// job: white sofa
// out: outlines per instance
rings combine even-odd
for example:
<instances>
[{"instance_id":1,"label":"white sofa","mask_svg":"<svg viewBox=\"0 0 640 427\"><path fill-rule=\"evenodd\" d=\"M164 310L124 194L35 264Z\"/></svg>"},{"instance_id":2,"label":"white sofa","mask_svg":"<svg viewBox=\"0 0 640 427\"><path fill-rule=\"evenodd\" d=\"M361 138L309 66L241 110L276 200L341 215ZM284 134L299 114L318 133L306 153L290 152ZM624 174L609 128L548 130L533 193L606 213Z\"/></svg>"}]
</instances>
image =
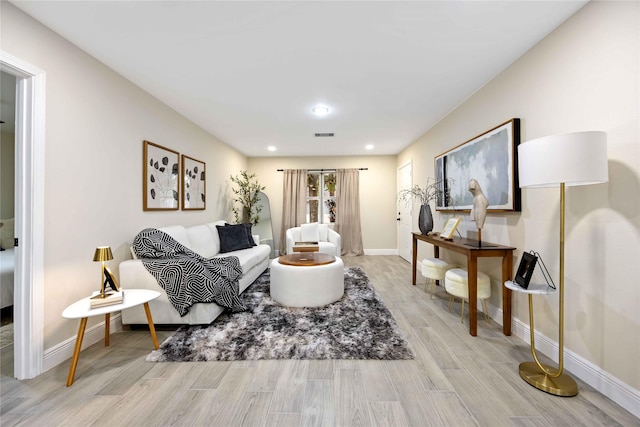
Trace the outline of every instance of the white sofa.
<instances>
[{"instance_id":1,"label":"white sofa","mask_svg":"<svg viewBox=\"0 0 640 427\"><path fill-rule=\"evenodd\" d=\"M299 227L287 229L285 234L286 238L286 254L293 254L293 247L295 242L312 241L317 241L319 246L319 252L341 257L341 236L326 224L312 223L307 224L303 224Z\"/></svg>"},{"instance_id":2,"label":"white sofa","mask_svg":"<svg viewBox=\"0 0 640 427\"><path fill-rule=\"evenodd\" d=\"M269 264L270 246L262 244L246 249L224 253L220 253L220 241L216 225L224 225L226 221L217 221L211 223L189 227L179 226L171 226L158 229L168 234L177 241L205 258L232 256L238 256L243 272L239 280L239 288L241 293L265 271ZM121 262L119 266L120 284L126 296L126 289L149 289L158 291L162 294L156 299L149 302L152 317L155 324L209 324L224 311L224 308L214 303L197 303L193 305L185 316L181 317L171 304L166 293L144 266L141 260L133 259ZM122 312L122 324L147 324L147 319L144 310L139 306Z\"/></svg>"}]
</instances>

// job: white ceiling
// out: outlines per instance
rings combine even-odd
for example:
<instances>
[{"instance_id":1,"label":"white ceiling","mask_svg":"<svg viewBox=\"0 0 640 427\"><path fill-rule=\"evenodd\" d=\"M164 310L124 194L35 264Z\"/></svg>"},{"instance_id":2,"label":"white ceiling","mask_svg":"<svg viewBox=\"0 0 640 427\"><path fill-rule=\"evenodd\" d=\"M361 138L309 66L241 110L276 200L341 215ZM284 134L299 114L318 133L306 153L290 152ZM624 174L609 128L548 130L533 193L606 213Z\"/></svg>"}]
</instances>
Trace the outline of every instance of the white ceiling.
<instances>
[{"instance_id":1,"label":"white ceiling","mask_svg":"<svg viewBox=\"0 0 640 427\"><path fill-rule=\"evenodd\" d=\"M172 1L12 1L18 7L220 139L250 157L281 156L389 155L397 154L582 7L586 1L381 1L289 2ZM322 118L315 117L310 109L319 102L330 107L332 113ZM334 138L314 138L315 132L335 132ZM267 151L269 144L278 147L274 153ZM366 144L374 144L374 150L365 150Z\"/></svg>"}]
</instances>

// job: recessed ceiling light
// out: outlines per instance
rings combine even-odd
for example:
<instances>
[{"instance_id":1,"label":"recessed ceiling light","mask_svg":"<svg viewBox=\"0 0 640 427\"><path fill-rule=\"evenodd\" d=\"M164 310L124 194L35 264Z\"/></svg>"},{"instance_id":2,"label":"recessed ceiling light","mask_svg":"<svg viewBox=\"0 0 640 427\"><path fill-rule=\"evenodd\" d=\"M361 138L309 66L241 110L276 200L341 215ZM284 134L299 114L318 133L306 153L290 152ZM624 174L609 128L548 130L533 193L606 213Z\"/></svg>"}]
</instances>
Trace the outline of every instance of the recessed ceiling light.
<instances>
[{"instance_id":1,"label":"recessed ceiling light","mask_svg":"<svg viewBox=\"0 0 640 427\"><path fill-rule=\"evenodd\" d=\"M316 115L321 116L323 116L329 113L331 111L330 110L327 106L321 105L319 105L312 108L312 112Z\"/></svg>"},{"instance_id":2,"label":"recessed ceiling light","mask_svg":"<svg viewBox=\"0 0 640 427\"><path fill-rule=\"evenodd\" d=\"M368 150L372 150L374 147L374 145L370 144L369 144L364 147Z\"/></svg>"},{"instance_id":3,"label":"recessed ceiling light","mask_svg":"<svg viewBox=\"0 0 640 427\"><path fill-rule=\"evenodd\" d=\"M268 146L267 149L272 152L277 150L278 149L274 146Z\"/></svg>"}]
</instances>

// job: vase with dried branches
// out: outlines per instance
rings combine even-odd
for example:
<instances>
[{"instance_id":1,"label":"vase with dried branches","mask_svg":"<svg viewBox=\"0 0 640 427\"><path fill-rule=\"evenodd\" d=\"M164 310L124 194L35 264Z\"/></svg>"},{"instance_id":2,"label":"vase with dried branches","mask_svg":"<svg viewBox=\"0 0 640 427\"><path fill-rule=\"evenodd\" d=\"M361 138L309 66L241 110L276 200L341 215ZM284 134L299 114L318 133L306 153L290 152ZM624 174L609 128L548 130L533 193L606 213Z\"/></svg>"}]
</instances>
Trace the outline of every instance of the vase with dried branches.
<instances>
[{"instance_id":1,"label":"vase with dried branches","mask_svg":"<svg viewBox=\"0 0 640 427\"><path fill-rule=\"evenodd\" d=\"M398 199L407 203L412 200L420 203L420 210L418 224L421 233L425 235L433 230L433 217L429 201L444 198L445 204L451 200L450 195L450 191L453 181L451 178L439 180L428 178L425 186L422 187L417 184L410 188L402 190L398 193Z\"/></svg>"}]
</instances>

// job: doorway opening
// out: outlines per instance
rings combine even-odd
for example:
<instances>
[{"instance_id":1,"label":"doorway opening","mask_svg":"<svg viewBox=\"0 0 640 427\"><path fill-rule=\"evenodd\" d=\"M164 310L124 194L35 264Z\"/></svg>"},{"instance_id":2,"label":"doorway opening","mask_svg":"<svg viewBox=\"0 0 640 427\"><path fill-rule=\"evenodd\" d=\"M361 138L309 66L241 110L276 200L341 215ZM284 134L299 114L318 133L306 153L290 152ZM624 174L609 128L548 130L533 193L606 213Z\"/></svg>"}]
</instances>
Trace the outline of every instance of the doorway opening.
<instances>
[{"instance_id":1,"label":"doorway opening","mask_svg":"<svg viewBox=\"0 0 640 427\"><path fill-rule=\"evenodd\" d=\"M13 340L14 279L15 251L14 245L15 229L14 222L15 214L14 204L15 196L15 133L16 77L0 70L0 350L2 354L3 367L8 361L12 367Z\"/></svg>"},{"instance_id":2,"label":"doorway opening","mask_svg":"<svg viewBox=\"0 0 640 427\"><path fill-rule=\"evenodd\" d=\"M412 244L411 235L413 220L412 212L413 208L413 204L404 202L399 199L397 201L397 244L399 256L406 260L407 262L411 262L412 258ZM397 194L401 191L412 187L412 161L409 162L397 169Z\"/></svg>"},{"instance_id":3,"label":"doorway opening","mask_svg":"<svg viewBox=\"0 0 640 427\"><path fill-rule=\"evenodd\" d=\"M13 353L13 376L18 379L32 378L42 373L43 361L43 318L44 310L43 287L44 243L44 174L45 72L7 53L0 51L0 71L15 77L15 103L14 220L14 235L18 245L14 249L14 280L13 313L14 336Z\"/></svg>"}]
</instances>

